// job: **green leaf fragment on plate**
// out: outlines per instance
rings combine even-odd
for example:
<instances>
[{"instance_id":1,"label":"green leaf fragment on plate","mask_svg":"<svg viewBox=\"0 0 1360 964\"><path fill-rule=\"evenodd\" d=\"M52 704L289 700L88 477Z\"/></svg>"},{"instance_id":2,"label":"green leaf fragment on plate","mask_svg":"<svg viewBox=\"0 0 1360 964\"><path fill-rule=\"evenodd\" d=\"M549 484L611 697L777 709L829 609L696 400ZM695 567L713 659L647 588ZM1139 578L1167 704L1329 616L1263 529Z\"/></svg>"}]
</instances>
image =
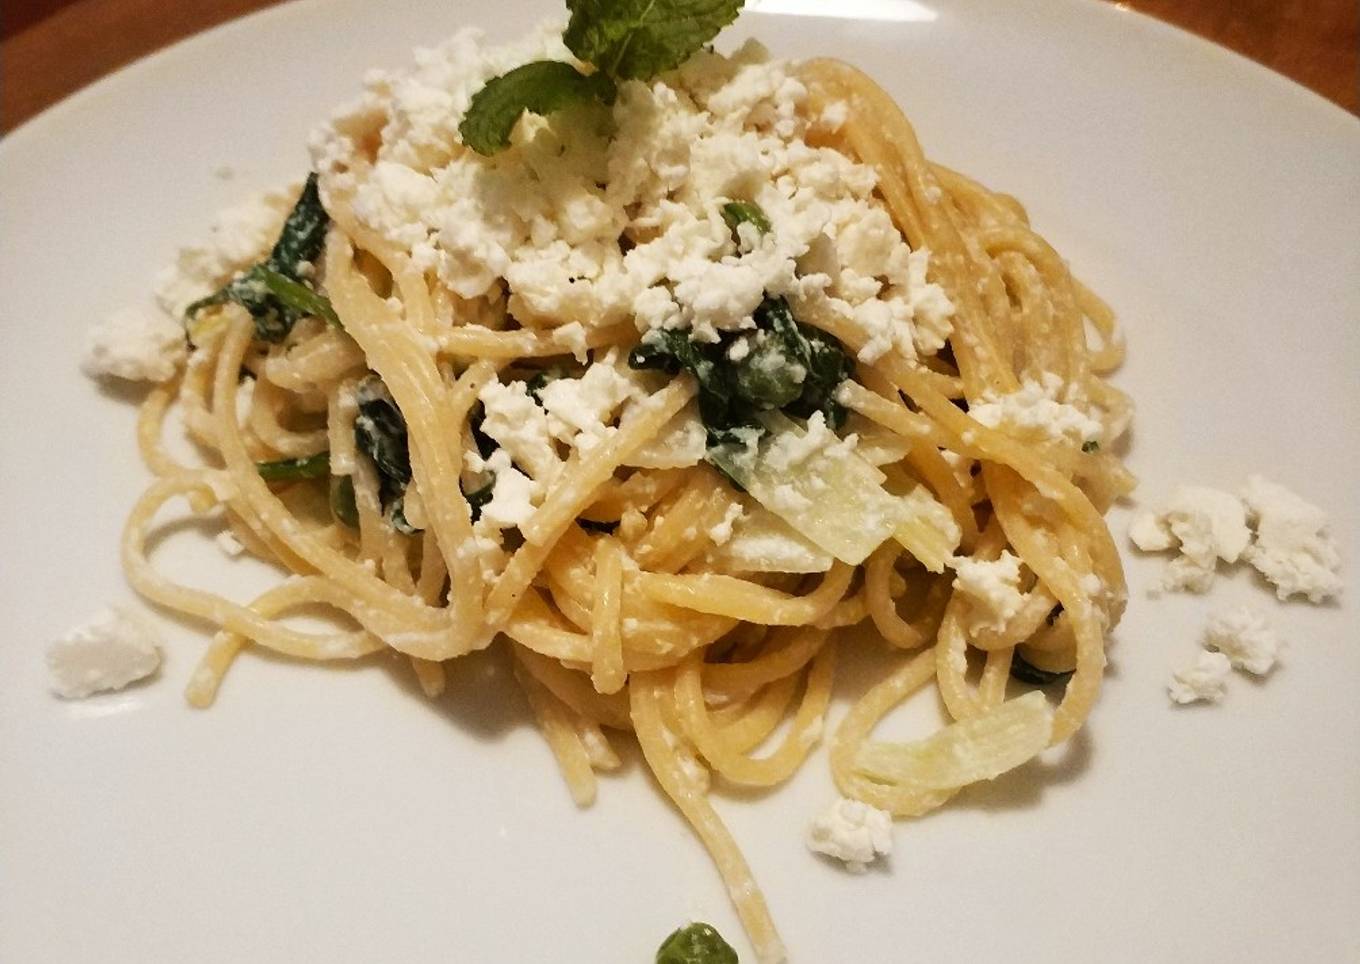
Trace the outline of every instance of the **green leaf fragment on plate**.
<instances>
[{"instance_id":1,"label":"green leaf fragment on plate","mask_svg":"<svg viewBox=\"0 0 1360 964\"><path fill-rule=\"evenodd\" d=\"M655 964L738 964L738 957L735 951L710 924L696 922L672 932L663 942L656 952Z\"/></svg>"}]
</instances>

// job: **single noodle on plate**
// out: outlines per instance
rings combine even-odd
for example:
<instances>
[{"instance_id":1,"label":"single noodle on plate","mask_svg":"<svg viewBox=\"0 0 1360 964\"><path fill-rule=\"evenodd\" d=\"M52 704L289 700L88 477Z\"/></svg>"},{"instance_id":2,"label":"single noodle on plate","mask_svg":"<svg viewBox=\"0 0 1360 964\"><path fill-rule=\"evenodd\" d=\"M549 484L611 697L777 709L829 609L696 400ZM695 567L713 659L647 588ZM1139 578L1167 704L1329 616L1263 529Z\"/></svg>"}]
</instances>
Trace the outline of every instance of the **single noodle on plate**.
<instances>
[{"instance_id":1,"label":"single noodle on plate","mask_svg":"<svg viewBox=\"0 0 1360 964\"><path fill-rule=\"evenodd\" d=\"M306 182L225 213L207 243L184 251L159 285L159 299L187 327L189 349L170 338L139 419L139 447L155 478L130 513L121 547L129 581L146 599L209 624L216 632L186 690L191 704L209 706L237 654L251 646L323 662L397 651L430 696L442 692L446 662L496 643L504 648L576 803L594 800L597 773L619 766L613 741L635 738L654 776L713 857L760 961L782 961L785 950L742 853L708 801L712 782L767 788L788 779L822 740L842 630L863 623L901 656L826 734L833 777L843 796L900 817L919 816L1073 735L1098 699L1108 637L1126 602L1122 567L1102 514L1134 484L1114 452L1132 407L1105 379L1123 357L1113 315L1030 225L1021 203L927 159L905 114L871 78L839 60L779 61L753 41L726 55L704 45L723 24L709 24L665 56L643 28L618 51L585 3L515 44L491 47L472 29L417 54L412 70L370 73L362 96L314 132ZM225 517L229 542L291 574L246 602L179 584L147 558L158 512L174 499ZM917 690L934 685L953 723L915 743L874 741L875 724ZM204 457L187 465L162 440L173 411ZM322 606L350 624L341 632L299 628L289 615Z\"/></svg>"}]
</instances>

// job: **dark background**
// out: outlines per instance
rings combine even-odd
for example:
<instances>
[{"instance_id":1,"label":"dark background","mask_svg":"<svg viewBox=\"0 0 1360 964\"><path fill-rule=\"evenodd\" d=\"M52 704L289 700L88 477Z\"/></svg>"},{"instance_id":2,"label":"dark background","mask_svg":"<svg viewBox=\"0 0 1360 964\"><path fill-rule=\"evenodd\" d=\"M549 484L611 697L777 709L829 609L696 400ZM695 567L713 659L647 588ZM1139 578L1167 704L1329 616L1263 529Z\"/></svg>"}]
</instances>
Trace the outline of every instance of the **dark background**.
<instances>
[{"instance_id":1,"label":"dark background","mask_svg":"<svg viewBox=\"0 0 1360 964\"><path fill-rule=\"evenodd\" d=\"M0 0L0 131L9 130L37 112L127 62L198 31L274 3L279 0ZM1360 0L1129 0L1116 4L1146 12L1218 42L1292 78L1355 113L1360 113Z\"/></svg>"}]
</instances>

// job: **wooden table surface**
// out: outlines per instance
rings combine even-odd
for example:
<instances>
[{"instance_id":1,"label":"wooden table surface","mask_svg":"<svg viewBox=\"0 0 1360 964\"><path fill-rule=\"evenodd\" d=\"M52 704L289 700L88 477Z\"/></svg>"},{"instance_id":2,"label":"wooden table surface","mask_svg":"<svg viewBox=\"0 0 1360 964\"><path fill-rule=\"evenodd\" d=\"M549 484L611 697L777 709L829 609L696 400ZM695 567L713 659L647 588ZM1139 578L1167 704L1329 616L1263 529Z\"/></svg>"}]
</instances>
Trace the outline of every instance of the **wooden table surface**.
<instances>
[{"instance_id":1,"label":"wooden table surface","mask_svg":"<svg viewBox=\"0 0 1360 964\"><path fill-rule=\"evenodd\" d=\"M0 0L0 131L9 130L64 97L130 61L191 34L274 3L279 0ZM1155 15L1238 51L1302 83L1354 113L1360 113L1360 4L1355 0L1127 0L1118 4Z\"/></svg>"}]
</instances>

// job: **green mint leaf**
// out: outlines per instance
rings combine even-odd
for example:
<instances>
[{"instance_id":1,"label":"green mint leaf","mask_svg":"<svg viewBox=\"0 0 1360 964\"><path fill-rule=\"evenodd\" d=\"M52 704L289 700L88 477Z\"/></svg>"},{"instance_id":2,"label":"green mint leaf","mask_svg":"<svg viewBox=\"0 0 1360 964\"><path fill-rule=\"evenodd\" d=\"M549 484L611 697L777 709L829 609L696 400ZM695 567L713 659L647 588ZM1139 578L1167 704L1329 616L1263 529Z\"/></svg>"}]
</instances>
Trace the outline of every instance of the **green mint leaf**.
<instances>
[{"instance_id":1,"label":"green mint leaf","mask_svg":"<svg viewBox=\"0 0 1360 964\"><path fill-rule=\"evenodd\" d=\"M646 80L678 66L700 49L736 18L744 0L566 0L572 16L562 38L567 46L579 59L593 64L603 73L616 80L633 79Z\"/></svg>"},{"instance_id":2,"label":"green mint leaf","mask_svg":"<svg viewBox=\"0 0 1360 964\"><path fill-rule=\"evenodd\" d=\"M285 221L278 239L265 265L293 279L300 280L303 263L314 263L323 250L330 219L321 202L317 174L312 171L307 179L297 201Z\"/></svg>"},{"instance_id":3,"label":"green mint leaf","mask_svg":"<svg viewBox=\"0 0 1360 964\"><path fill-rule=\"evenodd\" d=\"M698 922L675 931L665 939L656 952L655 964L738 964L738 957L735 951L710 924Z\"/></svg>"},{"instance_id":4,"label":"green mint leaf","mask_svg":"<svg viewBox=\"0 0 1360 964\"><path fill-rule=\"evenodd\" d=\"M515 124L524 111L547 115L572 105L594 99L607 100L612 96L613 85L603 74L585 75L569 64L551 61L535 61L493 78L474 95L459 126L459 131L464 143L482 155L489 156L507 148Z\"/></svg>"},{"instance_id":5,"label":"green mint leaf","mask_svg":"<svg viewBox=\"0 0 1360 964\"><path fill-rule=\"evenodd\" d=\"M329 451L323 451L312 456L256 462L256 469L261 478L267 482L295 481L328 477L330 473Z\"/></svg>"}]
</instances>

